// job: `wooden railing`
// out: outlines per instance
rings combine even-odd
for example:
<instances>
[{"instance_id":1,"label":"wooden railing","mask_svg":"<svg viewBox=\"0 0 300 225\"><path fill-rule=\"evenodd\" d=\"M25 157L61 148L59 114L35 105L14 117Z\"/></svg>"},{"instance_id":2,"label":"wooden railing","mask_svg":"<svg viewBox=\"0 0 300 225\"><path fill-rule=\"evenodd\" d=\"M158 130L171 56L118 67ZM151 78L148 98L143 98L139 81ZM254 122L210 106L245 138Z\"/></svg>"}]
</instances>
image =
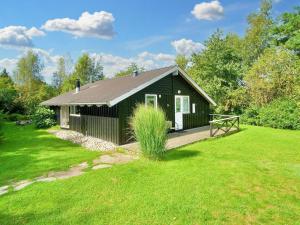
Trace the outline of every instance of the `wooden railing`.
<instances>
[{"instance_id":1,"label":"wooden railing","mask_svg":"<svg viewBox=\"0 0 300 225\"><path fill-rule=\"evenodd\" d=\"M239 125L240 121L239 116L231 115L214 114L210 114L211 120L209 121L210 125L210 136L213 137L217 135L218 133L222 134L226 134L231 131L239 131Z\"/></svg>"}]
</instances>

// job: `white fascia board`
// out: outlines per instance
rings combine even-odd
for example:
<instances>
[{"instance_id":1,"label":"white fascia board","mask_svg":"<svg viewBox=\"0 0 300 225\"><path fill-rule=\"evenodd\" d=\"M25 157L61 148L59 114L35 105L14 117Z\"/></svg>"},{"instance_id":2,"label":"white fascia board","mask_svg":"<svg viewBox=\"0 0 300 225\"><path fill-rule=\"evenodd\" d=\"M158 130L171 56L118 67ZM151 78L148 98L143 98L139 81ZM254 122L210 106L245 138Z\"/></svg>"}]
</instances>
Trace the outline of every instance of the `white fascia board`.
<instances>
[{"instance_id":1,"label":"white fascia board","mask_svg":"<svg viewBox=\"0 0 300 225\"><path fill-rule=\"evenodd\" d=\"M196 84L196 82L191 79L186 72L179 67L178 68L178 69L183 78L185 78L187 82L189 82L200 94L214 106L216 106L217 105L214 100L211 99L205 91Z\"/></svg>"},{"instance_id":2,"label":"white fascia board","mask_svg":"<svg viewBox=\"0 0 300 225\"><path fill-rule=\"evenodd\" d=\"M113 106L125 99L131 96L141 90L156 82L170 74L176 71L179 68L175 67L160 75L145 83L137 87L122 95L110 101L108 105L109 105L109 107Z\"/></svg>"}]
</instances>

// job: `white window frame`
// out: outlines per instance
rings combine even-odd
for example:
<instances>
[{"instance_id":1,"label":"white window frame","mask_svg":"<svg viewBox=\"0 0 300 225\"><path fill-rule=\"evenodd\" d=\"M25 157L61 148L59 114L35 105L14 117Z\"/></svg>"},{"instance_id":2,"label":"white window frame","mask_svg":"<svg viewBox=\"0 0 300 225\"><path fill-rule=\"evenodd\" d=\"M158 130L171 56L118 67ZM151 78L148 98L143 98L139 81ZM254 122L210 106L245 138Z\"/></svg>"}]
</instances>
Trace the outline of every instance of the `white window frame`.
<instances>
[{"instance_id":1,"label":"white window frame","mask_svg":"<svg viewBox=\"0 0 300 225\"><path fill-rule=\"evenodd\" d=\"M70 108L70 112L70 116L79 117L81 116L79 112L79 114L73 113L71 113L72 112L76 112L76 107L80 107L76 105L71 105ZM75 107L74 108L74 109L71 108Z\"/></svg>"},{"instance_id":2,"label":"white window frame","mask_svg":"<svg viewBox=\"0 0 300 225\"><path fill-rule=\"evenodd\" d=\"M182 106L182 113L185 114L189 114L190 112L190 96L186 95L182 95L182 104L181 102ZM184 97L187 97L188 99L188 111L184 112L183 109L184 111L184 106L183 108L184 104L183 102L184 100L183 101Z\"/></svg>"},{"instance_id":3,"label":"white window frame","mask_svg":"<svg viewBox=\"0 0 300 225\"><path fill-rule=\"evenodd\" d=\"M158 104L157 99L157 94L145 94L145 106L147 106L147 97L155 97L155 102L154 107L157 108L157 102Z\"/></svg>"}]
</instances>

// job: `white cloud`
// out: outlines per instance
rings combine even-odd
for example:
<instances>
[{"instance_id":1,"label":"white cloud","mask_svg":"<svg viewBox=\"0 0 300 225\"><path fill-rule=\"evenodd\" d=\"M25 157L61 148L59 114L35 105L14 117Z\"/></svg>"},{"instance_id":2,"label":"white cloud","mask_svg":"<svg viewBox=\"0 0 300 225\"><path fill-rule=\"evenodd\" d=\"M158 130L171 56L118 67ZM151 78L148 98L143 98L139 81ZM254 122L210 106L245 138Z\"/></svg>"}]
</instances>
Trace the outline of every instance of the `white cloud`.
<instances>
[{"instance_id":1,"label":"white cloud","mask_svg":"<svg viewBox=\"0 0 300 225\"><path fill-rule=\"evenodd\" d=\"M116 56L111 54L101 53L91 53L90 55L100 61L104 68L104 74L109 77L113 77L116 73L127 68L131 63L135 63L139 66L144 68L146 70L154 69L157 68L167 66L174 64L175 57L176 56L167 54L161 53L156 54L148 52L143 52L133 57L126 57Z\"/></svg>"},{"instance_id":2,"label":"white cloud","mask_svg":"<svg viewBox=\"0 0 300 225\"><path fill-rule=\"evenodd\" d=\"M32 37L37 36L45 36L45 33L44 32L40 30L35 27L33 27L28 30L26 32L27 35L32 38Z\"/></svg>"},{"instance_id":3,"label":"white cloud","mask_svg":"<svg viewBox=\"0 0 300 225\"><path fill-rule=\"evenodd\" d=\"M195 42L189 39L187 39L183 38L183 39L173 41L171 44L175 49L177 54L179 54L189 56L195 53L199 52L204 49L204 45L198 42Z\"/></svg>"},{"instance_id":4,"label":"white cloud","mask_svg":"<svg viewBox=\"0 0 300 225\"><path fill-rule=\"evenodd\" d=\"M89 53L91 57L95 58L95 59L100 61L104 68L104 74L108 77L112 77L118 72L127 68L131 63L135 63L139 66L144 68L145 70L149 70L170 65L175 64L175 56L173 55L161 53L156 54L145 51L135 56L131 57L125 57L104 53ZM41 62L45 65L41 73L47 83L51 83L52 77L57 68L57 64L58 60L61 55L53 54L51 50L48 51L43 49L33 48L33 51L40 56ZM13 59L3 58L5 59L0 59L0 69L5 68L12 74L13 70L15 70L19 58L26 54L26 49L20 55Z\"/></svg>"},{"instance_id":5,"label":"white cloud","mask_svg":"<svg viewBox=\"0 0 300 225\"><path fill-rule=\"evenodd\" d=\"M61 18L49 20L41 27L44 29L50 31L61 31L73 34L76 37L94 37L104 39L111 39L115 33L113 27L114 18L112 14L104 11L94 12L92 15L88 12L83 12L81 16L77 20L68 18Z\"/></svg>"},{"instance_id":6,"label":"white cloud","mask_svg":"<svg viewBox=\"0 0 300 225\"><path fill-rule=\"evenodd\" d=\"M3 47L13 47L18 48L29 47L33 46L32 39L34 37L40 36L44 36L45 34L44 32L34 27L33 27L29 29L23 26L8 26L1 29L0 30L0 45Z\"/></svg>"},{"instance_id":7,"label":"white cloud","mask_svg":"<svg viewBox=\"0 0 300 225\"><path fill-rule=\"evenodd\" d=\"M0 59L0 70L3 71L1 70L5 68L11 75L13 71L14 70L17 63L18 59L14 59L13 57L13 59L9 58L2 58L4 59Z\"/></svg>"},{"instance_id":8,"label":"white cloud","mask_svg":"<svg viewBox=\"0 0 300 225\"><path fill-rule=\"evenodd\" d=\"M15 70L19 59L25 55L29 49L33 51L34 53L38 54L44 66L42 72L41 70L41 74L44 78L47 83L51 83L52 77L57 68L57 65L58 59L62 56L53 54L51 50L47 51L42 49L36 48L31 48L33 49L28 48L24 48L19 55L15 58L6 58L0 59L0 71L1 69L6 68L8 72L12 75L14 71Z\"/></svg>"},{"instance_id":9,"label":"white cloud","mask_svg":"<svg viewBox=\"0 0 300 225\"><path fill-rule=\"evenodd\" d=\"M207 2L203 2L195 5L193 10L190 12L199 20L217 20L222 18L224 13L224 10L222 6L218 0L213 0L215 1Z\"/></svg>"}]
</instances>

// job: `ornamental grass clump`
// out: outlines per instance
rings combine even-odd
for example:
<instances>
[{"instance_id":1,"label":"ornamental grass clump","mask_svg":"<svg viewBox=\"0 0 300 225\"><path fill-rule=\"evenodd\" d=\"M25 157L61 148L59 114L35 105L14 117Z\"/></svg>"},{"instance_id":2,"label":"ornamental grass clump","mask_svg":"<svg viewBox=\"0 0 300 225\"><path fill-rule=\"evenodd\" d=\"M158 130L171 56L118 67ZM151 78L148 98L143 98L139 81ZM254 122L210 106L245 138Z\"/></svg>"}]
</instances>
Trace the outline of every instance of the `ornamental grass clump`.
<instances>
[{"instance_id":1,"label":"ornamental grass clump","mask_svg":"<svg viewBox=\"0 0 300 225\"><path fill-rule=\"evenodd\" d=\"M167 138L167 132L168 126L166 120L165 114L162 109L158 108L157 109L151 106L139 105L135 110L131 123L136 140L138 141L143 155L149 158L156 159L160 159L164 156L166 149L165 147Z\"/></svg>"}]
</instances>

